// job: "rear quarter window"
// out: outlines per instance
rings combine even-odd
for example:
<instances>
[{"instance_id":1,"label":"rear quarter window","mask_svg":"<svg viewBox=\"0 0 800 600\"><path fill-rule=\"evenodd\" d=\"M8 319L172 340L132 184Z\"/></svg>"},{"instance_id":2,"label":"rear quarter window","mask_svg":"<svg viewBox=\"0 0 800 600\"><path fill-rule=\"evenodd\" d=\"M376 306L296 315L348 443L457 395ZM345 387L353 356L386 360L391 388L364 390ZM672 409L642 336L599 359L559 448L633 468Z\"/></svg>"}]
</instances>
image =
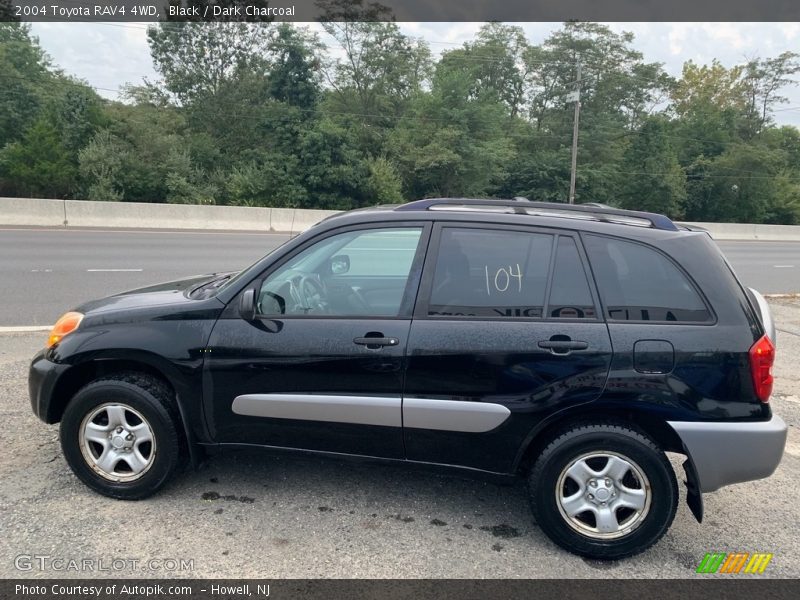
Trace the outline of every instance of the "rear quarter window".
<instances>
[{"instance_id":1,"label":"rear quarter window","mask_svg":"<svg viewBox=\"0 0 800 600\"><path fill-rule=\"evenodd\" d=\"M660 252L642 244L603 236L585 235L584 242L608 320L615 321L648 321L670 323L701 323L713 321L712 315L696 288L685 274L677 267L673 261Z\"/></svg>"},{"instance_id":2,"label":"rear quarter window","mask_svg":"<svg viewBox=\"0 0 800 600\"><path fill-rule=\"evenodd\" d=\"M575 242L571 237L558 236L557 250L547 311L550 318L596 318L594 303L585 270Z\"/></svg>"}]
</instances>

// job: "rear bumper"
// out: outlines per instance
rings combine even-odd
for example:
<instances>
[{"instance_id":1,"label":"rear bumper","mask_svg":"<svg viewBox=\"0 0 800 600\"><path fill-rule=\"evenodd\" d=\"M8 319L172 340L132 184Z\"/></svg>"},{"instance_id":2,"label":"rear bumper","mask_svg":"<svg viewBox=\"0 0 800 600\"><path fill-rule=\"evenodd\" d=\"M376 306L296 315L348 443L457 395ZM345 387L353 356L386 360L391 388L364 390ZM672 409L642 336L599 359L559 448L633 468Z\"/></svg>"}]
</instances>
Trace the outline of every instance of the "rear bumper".
<instances>
[{"instance_id":1,"label":"rear bumper","mask_svg":"<svg viewBox=\"0 0 800 600\"><path fill-rule=\"evenodd\" d=\"M724 486L768 477L775 471L782 457L787 437L787 426L780 417L774 416L769 421L755 422L668 422L681 439L688 455L694 466L698 477L699 491L704 493L714 491Z\"/></svg>"}]
</instances>

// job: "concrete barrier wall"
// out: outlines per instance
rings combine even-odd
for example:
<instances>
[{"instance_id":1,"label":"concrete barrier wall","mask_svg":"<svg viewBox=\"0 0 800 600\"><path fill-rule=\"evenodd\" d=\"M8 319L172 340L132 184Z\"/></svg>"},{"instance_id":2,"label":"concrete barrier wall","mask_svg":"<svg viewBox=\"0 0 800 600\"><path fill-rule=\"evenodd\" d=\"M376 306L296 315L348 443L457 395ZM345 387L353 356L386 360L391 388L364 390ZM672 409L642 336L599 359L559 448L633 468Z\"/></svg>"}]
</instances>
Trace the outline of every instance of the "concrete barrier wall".
<instances>
[{"instance_id":1,"label":"concrete barrier wall","mask_svg":"<svg viewBox=\"0 0 800 600\"><path fill-rule=\"evenodd\" d=\"M187 229L299 233L338 211L280 208L246 207L88 201L12 198L0 198L0 225L114 228L173 229ZM800 226L721 223L685 223L707 229L715 240L728 240L800 241Z\"/></svg>"},{"instance_id":2,"label":"concrete barrier wall","mask_svg":"<svg viewBox=\"0 0 800 600\"><path fill-rule=\"evenodd\" d=\"M60 200L35 200L20 198L0 198L0 225L34 225L51 227L56 226L64 226L65 219L64 202Z\"/></svg>"},{"instance_id":3,"label":"concrete barrier wall","mask_svg":"<svg viewBox=\"0 0 800 600\"><path fill-rule=\"evenodd\" d=\"M708 230L715 240L752 240L775 241L800 241L800 225L777 225L755 224L721 223L684 223L688 225L697 226Z\"/></svg>"},{"instance_id":4,"label":"concrete barrier wall","mask_svg":"<svg viewBox=\"0 0 800 600\"><path fill-rule=\"evenodd\" d=\"M162 204L80 201L66 201L67 226L80 227L128 227L178 229L269 230L270 208L247 208L206 205L192 206L173 204Z\"/></svg>"},{"instance_id":5,"label":"concrete barrier wall","mask_svg":"<svg viewBox=\"0 0 800 600\"><path fill-rule=\"evenodd\" d=\"M338 211L307 210L303 209L143 203L7 198L0 198L0 225L55 226L101 228L183 229L280 232L285 233L298 233Z\"/></svg>"}]
</instances>

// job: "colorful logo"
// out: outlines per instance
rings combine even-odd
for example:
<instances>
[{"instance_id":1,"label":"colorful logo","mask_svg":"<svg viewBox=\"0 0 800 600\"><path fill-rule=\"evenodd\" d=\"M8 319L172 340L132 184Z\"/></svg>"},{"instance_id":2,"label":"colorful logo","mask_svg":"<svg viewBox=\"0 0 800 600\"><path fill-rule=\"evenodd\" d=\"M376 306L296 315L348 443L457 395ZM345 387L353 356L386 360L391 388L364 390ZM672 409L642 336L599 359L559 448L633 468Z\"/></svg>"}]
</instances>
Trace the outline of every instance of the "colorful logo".
<instances>
[{"instance_id":1,"label":"colorful logo","mask_svg":"<svg viewBox=\"0 0 800 600\"><path fill-rule=\"evenodd\" d=\"M773 557L773 553L750 553L744 552L726 553L718 552L716 553L706 553L696 570L696 573L740 574L738 573L762 574L766 569Z\"/></svg>"}]
</instances>

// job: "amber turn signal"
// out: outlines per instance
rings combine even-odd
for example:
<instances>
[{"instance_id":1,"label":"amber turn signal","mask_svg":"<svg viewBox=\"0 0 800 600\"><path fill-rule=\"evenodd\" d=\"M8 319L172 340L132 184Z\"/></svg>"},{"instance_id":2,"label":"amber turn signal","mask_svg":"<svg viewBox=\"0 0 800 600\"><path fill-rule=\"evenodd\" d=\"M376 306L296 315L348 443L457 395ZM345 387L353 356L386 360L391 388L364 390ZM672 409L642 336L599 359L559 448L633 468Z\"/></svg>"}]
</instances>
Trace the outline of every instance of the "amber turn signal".
<instances>
[{"instance_id":1,"label":"amber turn signal","mask_svg":"<svg viewBox=\"0 0 800 600\"><path fill-rule=\"evenodd\" d=\"M83 314L76 312L68 312L58 319L58 320L52 329L48 338L47 347L50 348L59 342L67 335L77 329L83 318Z\"/></svg>"}]
</instances>

